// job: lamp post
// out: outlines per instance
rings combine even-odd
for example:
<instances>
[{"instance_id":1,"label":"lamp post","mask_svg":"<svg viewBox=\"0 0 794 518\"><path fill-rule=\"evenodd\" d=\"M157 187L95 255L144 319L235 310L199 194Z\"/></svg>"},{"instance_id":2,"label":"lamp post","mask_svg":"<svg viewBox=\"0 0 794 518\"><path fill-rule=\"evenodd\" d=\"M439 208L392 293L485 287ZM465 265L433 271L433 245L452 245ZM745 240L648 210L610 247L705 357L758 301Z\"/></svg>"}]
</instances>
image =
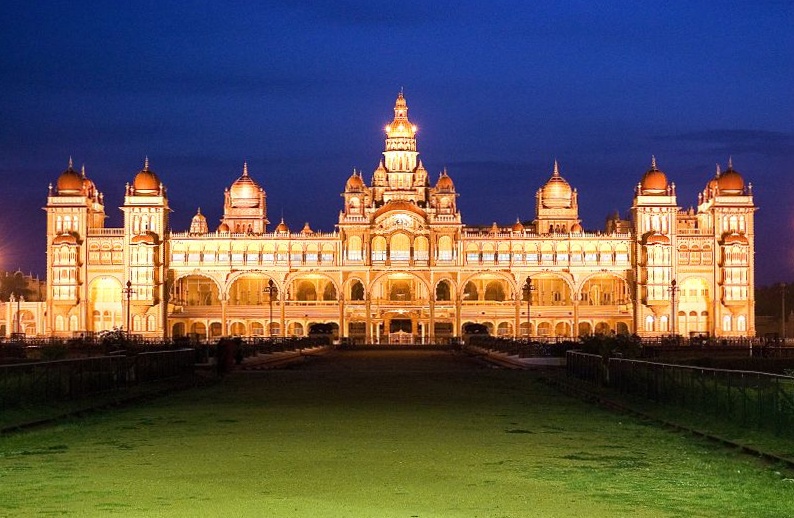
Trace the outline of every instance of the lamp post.
<instances>
[{"instance_id":1,"label":"lamp post","mask_svg":"<svg viewBox=\"0 0 794 518\"><path fill-rule=\"evenodd\" d=\"M130 305L131 295L135 292L132 288L132 284L129 279L126 283L126 287L122 289L122 293L126 296L126 329L127 339L129 342L130 336L130 322L131 316Z\"/></svg>"},{"instance_id":2,"label":"lamp post","mask_svg":"<svg viewBox=\"0 0 794 518\"><path fill-rule=\"evenodd\" d=\"M531 320L531 292L536 288L532 286L532 282L531 277L528 276L524 285L522 289L526 295L527 305L527 337L529 341L531 326L530 328Z\"/></svg>"},{"instance_id":3,"label":"lamp post","mask_svg":"<svg viewBox=\"0 0 794 518\"><path fill-rule=\"evenodd\" d=\"M786 334L786 319L785 308L786 288L786 284L781 282L781 338L785 346Z\"/></svg>"},{"instance_id":4,"label":"lamp post","mask_svg":"<svg viewBox=\"0 0 794 518\"><path fill-rule=\"evenodd\" d=\"M678 291L677 282L675 279L673 279L668 289L671 295L671 333L674 337L676 334L676 321L677 317L676 310L676 292Z\"/></svg>"},{"instance_id":5,"label":"lamp post","mask_svg":"<svg viewBox=\"0 0 794 518\"><path fill-rule=\"evenodd\" d=\"M268 331L267 336L272 337L272 330L273 308L273 298L274 294L278 291L273 280L269 279L267 287L263 288L263 293L268 295L269 310Z\"/></svg>"}]
</instances>

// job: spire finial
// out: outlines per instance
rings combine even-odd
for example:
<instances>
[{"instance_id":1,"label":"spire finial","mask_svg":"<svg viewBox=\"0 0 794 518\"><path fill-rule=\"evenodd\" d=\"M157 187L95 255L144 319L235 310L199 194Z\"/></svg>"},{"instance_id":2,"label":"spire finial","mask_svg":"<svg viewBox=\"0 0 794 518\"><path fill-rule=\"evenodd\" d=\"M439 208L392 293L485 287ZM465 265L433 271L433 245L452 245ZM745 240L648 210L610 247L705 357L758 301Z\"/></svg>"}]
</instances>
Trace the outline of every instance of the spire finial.
<instances>
[{"instance_id":1,"label":"spire finial","mask_svg":"<svg viewBox=\"0 0 794 518\"><path fill-rule=\"evenodd\" d=\"M146 155L145 158L144 167L144 171L148 171L149 169L149 162L148 155Z\"/></svg>"},{"instance_id":2,"label":"spire finial","mask_svg":"<svg viewBox=\"0 0 794 518\"><path fill-rule=\"evenodd\" d=\"M651 165L651 169L653 170L657 170L657 165L655 155L652 155Z\"/></svg>"},{"instance_id":3,"label":"spire finial","mask_svg":"<svg viewBox=\"0 0 794 518\"><path fill-rule=\"evenodd\" d=\"M559 167L557 159L555 159L554 162L553 175L554 177L558 177L560 176L559 171Z\"/></svg>"},{"instance_id":4,"label":"spire finial","mask_svg":"<svg viewBox=\"0 0 794 518\"><path fill-rule=\"evenodd\" d=\"M244 161L243 172L243 176L248 176L248 172L247 161Z\"/></svg>"},{"instance_id":5,"label":"spire finial","mask_svg":"<svg viewBox=\"0 0 794 518\"><path fill-rule=\"evenodd\" d=\"M201 210L200 207L198 207L197 212L198 216L199 215L201 214Z\"/></svg>"},{"instance_id":6,"label":"spire finial","mask_svg":"<svg viewBox=\"0 0 794 518\"><path fill-rule=\"evenodd\" d=\"M70 154L68 165L68 169L73 169L73 162L72 157Z\"/></svg>"},{"instance_id":7,"label":"spire finial","mask_svg":"<svg viewBox=\"0 0 794 518\"><path fill-rule=\"evenodd\" d=\"M721 168L719 163L717 163L716 166L716 172L715 177L718 178L720 177L721 173Z\"/></svg>"},{"instance_id":8,"label":"spire finial","mask_svg":"<svg viewBox=\"0 0 794 518\"><path fill-rule=\"evenodd\" d=\"M81 167L81 172L82 178L86 178L85 168L85 164L83 163Z\"/></svg>"},{"instance_id":9,"label":"spire finial","mask_svg":"<svg viewBox=\"0 0 794 518\"><path fill-rule=\"evenodd\" d=\"M733 167L732 156L729 156L728 163L728 170L733 170Z\"/></svg>"}]
</instances>

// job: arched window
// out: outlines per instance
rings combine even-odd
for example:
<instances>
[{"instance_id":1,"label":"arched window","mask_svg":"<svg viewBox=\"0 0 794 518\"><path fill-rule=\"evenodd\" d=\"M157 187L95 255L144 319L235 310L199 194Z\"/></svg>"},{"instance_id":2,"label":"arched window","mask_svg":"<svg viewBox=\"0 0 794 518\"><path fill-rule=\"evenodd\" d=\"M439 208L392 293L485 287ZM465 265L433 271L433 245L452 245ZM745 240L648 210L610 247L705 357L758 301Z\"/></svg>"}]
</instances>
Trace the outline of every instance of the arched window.
<instances>
[{"instance_id":1,"label":"arched window","mask_svg":"<svg viewBox=\"0 0 794 518\"><path fill-rule=\"evenodd\" d=\"M328 282L325 286L323 292L323 301L330 301L337 300L337 292L335 287L332 282Z\"/></svg>"},{"instance_id":2,"label":"arched window","mask_svg":"<svg viewBox=\"0 0 794 518\"><path fill-rule=\"evenodd\" d=\"M502 283L498 281L492 281L487 284L484 296L485 300L494 301L505 301L505 292Z\"/></svg>"},{"instance_id":3,"label":"arched window","mask_svg":"<svg viewBox=\"0 0 794 518\"><path fill-rule=\"evenodd\" d=\"M463 301L477 301L479 298L479 294L476 285L470 281L466 283L463 292Z\"/></svg>"},{"instance_id":4,"label":"arched window","mask_svg":"<svg viewBox=\"0 0 794 518\"><path fill-rule=\"evenodd\" d=\"M451 290L449 282L443 279L436 287L436 301L451 301Z\"/></svg>"},{"instance_id":5,"label":"arched window","mask_svg":"<svg viewBox=\"0 0 794 518\"><path fill-rule=\"evenodd\" d=\"M351 300L360 301L364 300L365 296L364 286L361 281L355 280L351 285Z\"/></svg>"}]
</instances>

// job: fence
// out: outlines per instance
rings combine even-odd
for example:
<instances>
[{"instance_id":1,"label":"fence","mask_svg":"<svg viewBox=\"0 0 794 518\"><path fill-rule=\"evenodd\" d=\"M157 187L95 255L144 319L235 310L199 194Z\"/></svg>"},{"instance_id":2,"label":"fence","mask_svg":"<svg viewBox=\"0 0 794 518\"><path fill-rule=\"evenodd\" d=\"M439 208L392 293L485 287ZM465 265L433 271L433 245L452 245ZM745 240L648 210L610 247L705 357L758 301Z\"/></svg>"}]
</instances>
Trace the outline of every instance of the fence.
<instances>
[{"instance_id":1,"label":"fence","mask_svg":"<svg viewBox=\"0 0 794 518\"><path fill-rule=\"evenodd\" d=\"M131 356L122 355L6 365L0 366L0 408L17 406L21 404L73 400L88 396L118 391L140 384L169 379L187 379L193 375L195 355L193 348L169 351L147 352Z\"/></svg>"},{"instance_id":2,"label":"fence","mask_svg":"<svg viewBox=\"0 0 794 518\"><path fill-rule=\"evenodd\" d=\"M567 355L568 374L595 384L609 386L624 394L639 396L659 403L685 407L697 412L707 413L748 426L773 429L777 433L783 435L791 434L794 429L794 377L756 372L676 365L618 358L611 358L605 363L601 356L570 351Z\"/></svg>"}]
</instances>

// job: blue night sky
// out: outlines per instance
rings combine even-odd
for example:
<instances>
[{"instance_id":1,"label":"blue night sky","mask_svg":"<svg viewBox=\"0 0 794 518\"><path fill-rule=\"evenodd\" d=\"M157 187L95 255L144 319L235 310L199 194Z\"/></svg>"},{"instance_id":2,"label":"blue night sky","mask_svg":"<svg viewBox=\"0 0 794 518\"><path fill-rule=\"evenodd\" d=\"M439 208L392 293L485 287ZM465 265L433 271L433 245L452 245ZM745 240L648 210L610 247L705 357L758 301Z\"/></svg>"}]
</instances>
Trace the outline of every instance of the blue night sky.
<instances>
[{"instance_id":1,"label":"blue night sky","mask_svg":"<svg viewBox=\"0 0 794 518\"><path fill-rule=\"evenodd\" d=\"M223 192L241 173L243 161L267 193L270 221L284 220L296 231L308 220L315 230L332 231L341 207L340 193L353 167L363 169L367 184L378 162L396 94L404 87L411 120L419 126L418 146L433 183L444 166L455 182L465 224L506 224L534 218L534 192L549 178L555 157L565 178L579 190L580 212L585 229L602 229L607 213L630 209L634 188L655 154L659 166L677 186L679 205L692 206L719 162L724 168L729 158L753 187L757 206L757 283L794 280L794 246L790 180L794 150L794 1L549 2L503 1L458 2L337 0L332 1L258 2L119 2L95 1L6 2L0 34L0 111L4 125L0 137L0 268L45 273L45 206L48 184L55 181L71 155L105 195L109 226L120 226L124 186L141 169L145 155L168 189L174 230L185 230L199 205L213 228L222 214Z\"/></svg>"}]
</instances>

